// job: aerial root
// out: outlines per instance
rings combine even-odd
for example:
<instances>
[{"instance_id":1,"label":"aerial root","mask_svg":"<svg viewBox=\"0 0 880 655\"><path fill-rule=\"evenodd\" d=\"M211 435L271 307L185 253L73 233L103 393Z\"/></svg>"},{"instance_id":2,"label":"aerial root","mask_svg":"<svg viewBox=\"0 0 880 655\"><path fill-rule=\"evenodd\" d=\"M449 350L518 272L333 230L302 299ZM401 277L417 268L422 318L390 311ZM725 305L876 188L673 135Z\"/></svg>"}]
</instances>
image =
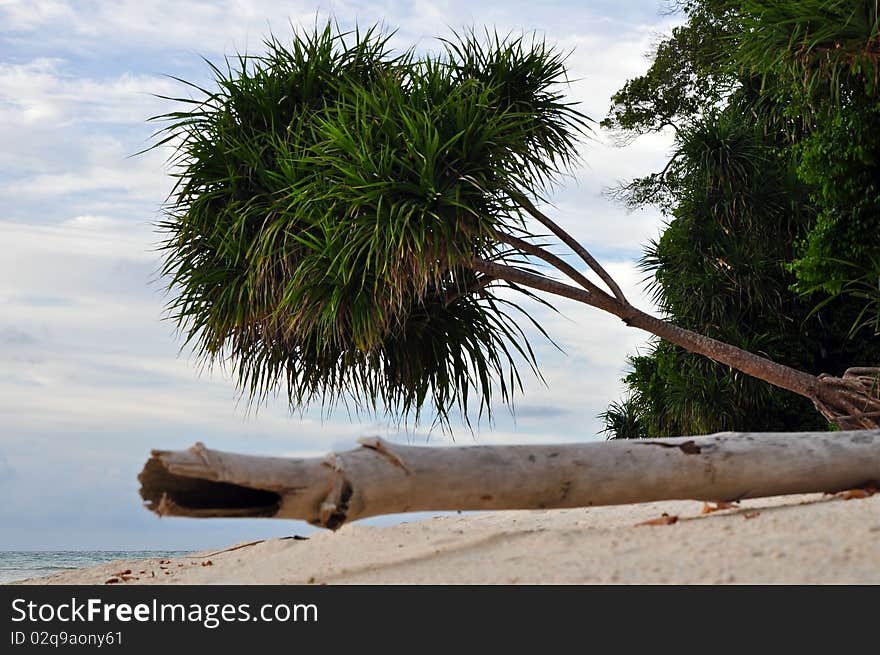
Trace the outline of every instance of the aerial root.
<instances>
[{"instance_id":1,"label":"aerial root","mask_svg":"<svg viewBox=\"0 0 880 655\"><path fill-rule=\"evenodd\" d=\"M818 376L820 386L814 403L823 416L842 429L875 429L880 427L880 377L880 368L864 367L854 367L847 370L841 378L825 374Z\"/></svg>"}]
</instances>

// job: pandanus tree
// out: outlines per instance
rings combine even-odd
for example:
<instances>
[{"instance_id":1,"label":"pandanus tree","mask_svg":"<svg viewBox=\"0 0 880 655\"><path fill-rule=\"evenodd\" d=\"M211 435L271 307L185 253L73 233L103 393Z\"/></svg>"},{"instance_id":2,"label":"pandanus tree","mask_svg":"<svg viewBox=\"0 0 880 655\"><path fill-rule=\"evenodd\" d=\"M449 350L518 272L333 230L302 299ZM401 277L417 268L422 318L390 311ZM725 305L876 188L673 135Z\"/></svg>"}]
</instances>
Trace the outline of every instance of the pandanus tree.
<instances>
[{"instance_id":1,"label":"pandanus tree","mask_svg":"<svg viewBox=\"0 0 880 655\"><path fill-rule=\"evenodd\" d=\"M634 307L595 257L541 209L551 188L576 161L578 142L589 133L590 120L563 96L566 55L535 38L464 35L444 42L440 54L393 53L387 36L374 29L341 34L328 25L309 34L296 34L290 46L269 38L265 54L214 68L216 88L180 100L190 106L157 118L167 121L158 143L173 144L176 182L161 224L173 315L197 354L231 364L244 393L256 400L283 389L292 405L351 403L358 407L416 417L427 405L442 422L454 409L490 411L494 397L508 402L521 383L516 365L523 360L537 372L537 362L514 312L529 313L513 300L515 293L540 303L561 297L590 305L678 346L810 399L825 418L843 428L871 428L880 425L880 398L873 369L852 368L844 377L814 376L656 318ZM548 231L584 263L575 267L546 247Z\"/></svg>"}]
</instances>

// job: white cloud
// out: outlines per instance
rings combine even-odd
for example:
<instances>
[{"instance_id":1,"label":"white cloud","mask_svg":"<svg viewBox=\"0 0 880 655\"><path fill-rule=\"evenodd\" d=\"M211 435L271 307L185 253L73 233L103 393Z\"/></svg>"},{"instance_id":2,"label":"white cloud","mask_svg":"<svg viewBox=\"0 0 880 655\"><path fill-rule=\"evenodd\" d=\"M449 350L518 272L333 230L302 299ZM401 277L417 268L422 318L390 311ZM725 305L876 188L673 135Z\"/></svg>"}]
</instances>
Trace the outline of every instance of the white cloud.
<instances>
[{"instance_id":1,"label":"white cloud","mask_svg":"<svg viewBox=\"0 0 880 655\"><path fill-rule=\"evenodd\" d=\"M87 213L98 213L101 209L95 203L113 196L113 207L120 212L128 210L133 203L148 201L151 208L157 208L170 190L171 182L164 173L165 151L156 150L132 157L146 146L152 128L144 122L149 117L168 110L168 104L150 95L180 92L179 85L166 78L125 73L100 79L76 76L69 65L60 59L38 58L23 64L0 63L0 139L4 144L0 157L0 179L6 178L0 189L0 201L8 218L38 222L51 222L59 207L45 200L52 196L74 196L84 203Z\"/></svg>"},{"instance_id":2,"label":"white cloud","mask_svg":"<svg viewBox=\"0 0 880 655\"><path fill-rule=\"evenodd\" d=\"M0 240L11 246L0 263L0 285L15 288L43 283L37 281L48 275L52 285L64 280L64 270L72 271L80 266L74 262L58 261L59 257L79 258L84 261L98 257L120 259L155 260L151 229L145 222L137 223L104 216L81 215L72 217L56 226L34 225L0 221ZM47 266L46 257L51 257L51 265Z\"/></svg>"},{"instance_id":3,"label":"white cloud","mask_svg":"<svg viewBox=\"0 0 880 655\"><path fill-rule=\"evenodd\" d=\"M0 117L6 122L14 121L17 126L64 127L77 123L129 124L141 122L160 111L164 103L152 94L168 95L180 90L179 85L164 77L126 73L103 80L80 77L61 59L41 57L25 63L0 63Z\"/></svg>"},{"instance_id":4,"label":"white cloud","mask_svg":"<svg viewBox=\"0 0 880 655\"><path fill-rule=\"evenodd\" d=\"M212 55L259 51L264 36L271 30L282 36L291 24L309 27L331 16L345 28L381 23L400 30L398 42L408 47L412 41L423 41L462 27L496 27L500 32L526 30L564 34L591 47L590 34L627 41L631 33L665 27L671 21L658 15L662 1L622 0L614 4L617 15L611 16L607 10L578 3L554 0L543 2L475 3L462 0L324 0L317 5L303 0L281 3L270 0L215 0L209 1L152 0L148 2L133 0L81 3L50 0L6 0L0 3L0 15L6 31L15 36L40 31L47 46L63 47L69 51L118 51L122 49L156 52L173 48ZM612 67L616 62L603 56L599 59Z\"/></svg>"},{"instance_id":5,"label":"white cloud","mask_svg":"<svg viewBox=\"0 0 880 655\"><path fill-rule=\"evenodd\" d=\"M26 31L38 28L42 26L72 19L75 13L68 3L63 0L0 0L0 13L6 24L6 29Z\"/></svg>"},{"instance_id":6,"label":"white cloud","mask_svg":"<svg viewBox=\"0 0 880 655\"><path fill-rule=\"evenodd\" d=\"M156 151L132 159L121 142L111 138L95 138L89 145L90 149L85 161L71 162L55 162L59 168L52 172L28 174L7 184L1 195L14 196L60 196L93 192L116 192L125 194L127 200L151 200L157 208L172 187L169 180L157 173L162 170L164 161L162 154Z\"/></svg>"},{"instance_id":7,"label":"white cloud","mask_svg":"<svg viewBox=\"0 0 880 655\"><path fill-rule=\"evenodd\" d=\"M280 4L271 0L253 0L249 2L234 0L200 1L153 0L146 2L135 0L117 0L110 2L75 3L38 0L13 0L0 5L0 15L5 21L5 29L14 34L43 30L53 43L74 51L88 47L107 50L120 45L151 51L171 47L229 53L247 50L249 46L259 46L270 24L279 29L286 29L289 21L308 25L313 23L316 13L315 5L304 1ZM346 2L330 2L328 7L346 15L353 13Z\"/></svg>"}]
</instances>

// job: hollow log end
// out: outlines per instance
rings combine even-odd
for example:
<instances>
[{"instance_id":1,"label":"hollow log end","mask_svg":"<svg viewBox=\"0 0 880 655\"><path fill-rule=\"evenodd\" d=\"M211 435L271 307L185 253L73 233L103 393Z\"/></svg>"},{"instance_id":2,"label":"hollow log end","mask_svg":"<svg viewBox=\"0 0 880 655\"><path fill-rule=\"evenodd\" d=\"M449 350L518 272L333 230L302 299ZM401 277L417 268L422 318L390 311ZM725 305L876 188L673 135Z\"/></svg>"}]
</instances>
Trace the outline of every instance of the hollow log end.
<instances>
[{"instance_id":1,"label":"hollow log end","mask_svg":"<svg viewBox=\"0 0 880 655\"><path fill-rule=\"evenodd\" d=\"M160 516L211 517L272 517L277 514L281 504L281 496L275 492L224 482L216 481L172 471L167 460L174 454L167 451L153 450L138 478L141 485L140 494L146 508Z\"/></svg>"}]
</instances>

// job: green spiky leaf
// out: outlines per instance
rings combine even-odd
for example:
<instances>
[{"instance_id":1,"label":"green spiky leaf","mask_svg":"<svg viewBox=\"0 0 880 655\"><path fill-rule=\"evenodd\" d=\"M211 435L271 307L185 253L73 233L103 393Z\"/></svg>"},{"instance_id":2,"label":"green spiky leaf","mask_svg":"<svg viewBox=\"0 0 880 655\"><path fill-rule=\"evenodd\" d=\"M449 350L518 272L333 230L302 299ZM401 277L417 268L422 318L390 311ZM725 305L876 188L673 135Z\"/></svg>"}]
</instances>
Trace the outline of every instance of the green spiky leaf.
<instances>
[{"instance_id":1,"label":"green spiky leaf","mask_svg":"<svg viewBox=\"0 0 880 655\"><path fill-rule=\"evenodd\" d=\"M296 33L289 45L270 37L262 57L239 57L214 70L215 91L192 86L200 95L182 110L155 117L167 124L157 134L157 144L173 143L176 183L161 226L171 299L169 311L197 355L232 366L243 394L255 401L282 390L295 408L319 401L328 408L341 401L360 409L416 418L426 404L442 422L455 407L466 413L471 398L488 412L494 393L507 403L520 381L516 363L524 360L537 372L532 350L509 312L518 308L470 270L473 257L517 263L491 236L494 229L523 229L523 220L510 196L519 192L538 198L575 157L576 138L587 128L586 118L563 99L558 88L565 81L564 56L535 38L466 34L445 42L440 55L393 54L387 35L374 28L340 34L329 24L308 34Z\"/></svg>"}]
</instances>

